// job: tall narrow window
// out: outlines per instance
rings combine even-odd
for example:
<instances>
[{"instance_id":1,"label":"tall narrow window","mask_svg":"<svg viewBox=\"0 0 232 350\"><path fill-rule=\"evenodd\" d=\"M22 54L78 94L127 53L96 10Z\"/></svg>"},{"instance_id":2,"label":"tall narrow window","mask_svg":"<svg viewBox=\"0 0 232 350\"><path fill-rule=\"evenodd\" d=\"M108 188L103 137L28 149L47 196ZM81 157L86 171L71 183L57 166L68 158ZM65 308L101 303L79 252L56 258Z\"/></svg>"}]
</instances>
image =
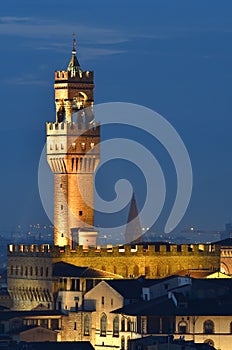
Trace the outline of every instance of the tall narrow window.
<instances>
[{"instance_id":1,"label":"tall narrow window","mask_svg":"<svg viewBox=\"0 0 232 350\"><path fill-rule=\"evenodd\" d=\"M102 336L106 336L107 324L107 318L105 314L102 314L100 321L100 335Z\"/></svg>"},{"instance_id":2,"label":"tall narrow window","mask_svg":"<svg viewBox=\"0 0 232 350\"><path fill-rule=\"evenodd\" d=\"M125 340L124 336L122 336L121 341L121 350L125 350Z\"/></svg>"},{"instance_id":3,"label":"tall narrow window","mask_svg":"<svg viewBox=\"0 0 232 350\"><path fill-rule=\"evenodd\" d=\"M84 334L85 336L89 336L90 334L90 319L89 315L86 315L84 318Z\"/></svg>"},{"instance_id":4,"label":"tall narrow window","mask_svg":"<svg viewBox=\"0 0 232 350\"><path fill-rule=\"evenodd\" d=\"M121 331L125 331L125 320L126 319L122 318L121 323Z\"/></svg>"},{"instance_id":5,"label":"tall narrow window","mask_svg":"<svg viewBox=\"0 0 232 350\"><path fill-rule=\"evenodd\" d=\"M114 337L118 337L119 335L119 318L120 317L116 316L113 321L113 335Z\"/></svg>"},{"instance_id":6,"label":"tall narrow window","mask_svg":"<svg viewBox=\"0 0 232 350\"><path fill-rule=\"evenodd\" d=\"M102 305L106 304L105 303L104 297L103 295L101 301Z\"/></svg>"}]
</instances>

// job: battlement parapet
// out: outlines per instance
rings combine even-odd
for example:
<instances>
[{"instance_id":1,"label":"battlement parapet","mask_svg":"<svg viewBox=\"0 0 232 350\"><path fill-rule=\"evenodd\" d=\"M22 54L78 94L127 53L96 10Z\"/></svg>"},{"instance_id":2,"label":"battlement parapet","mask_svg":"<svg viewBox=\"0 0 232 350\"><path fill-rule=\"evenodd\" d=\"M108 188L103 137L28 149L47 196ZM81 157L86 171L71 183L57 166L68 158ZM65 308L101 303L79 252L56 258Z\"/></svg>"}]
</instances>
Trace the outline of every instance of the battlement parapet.
<instances>
[{"instance_id":1,"label":"battlement parapet","mask_svg":"<svg viewBox=\"0 0 232 350\"><path fill-rule=\"evenodd\" d=\"M52 249L53 256L60 257L63 255L75 256L73 255L82 256L138 256L145 255L149 256L158 255L191 255L201 256L208 255L217 256L221 253L217 246L209 244L199 245L200 244L188 245L166 245L164 244L156 245L150 244L152 245L128 245L122 246L100 247L90 247L83 249L82 245L77 247L71 251L69 246L63 247L53 246Z\"/></svg>"},{"instance_id":2,"label":"battlement parapet","mask_svg":"<svg viewBox=\"0 0 232 350\"><path fill-rule=\"evenodd\" d=\"M84 72L80 70L79 72L72 72L63 70L59 70L55 72L55 82L62 82L67 80L69 81L76 82L74 81L81 82L93 82L94 74L94 72L92 71L84 71Z\"/></svg>"},{"instance_id":3,"label":"battlement parapet","mask_svg":"<svg viewBox=\"0 0 232 350\"><path fill-rule=\"evenodd\" d=\"M173 245L160 244L158 245L150 244L152 245L129 245L121 246L101 247L103 246L83 248L83 246L78 246L77 245L75 249L71 249L70 246L58 247L60 246L51 246L48 244L38 245L34 244L29 246L20 244L19 245L11 244L8 247L8 255L21 254L41 254L48 255L53 257L72 256L84 256L89 257L96 256L125 256L139 256L144 255L151 256L155 255L159 256L164 255L191 255L202 256L207 255L216 256L220 255L220 247L215 245L208 244L178 245L173 244Z\"/></svg>"},{"instance_id":4,"label":"battlement parapet","mask_svg":"<svg viewBox=\"0 0 232 350\"><path fill-rule=\"evenodd\" d=\"M47 136L60 135L66 135L79 136L83 134L85 134L85 136L99 136L100 132L100 123L96 123L93 127L85 123L81 122L80 123L76 122L63 122L59 123L53 122L47 122L46 125L46 130Z\"/></svg>"},{"instance_id":5,"label":"battlement parapet","mask_svg":"<svg viewBox=\"0 0 232 350\"><path fill-rule=\"evenodd\" d=\"M66 82L75 82L79 83L79 82L83 83L84 82L89 83L93 83L94 77L94 72L92 71L82 71L72 72L72 73L69 71L56 71L55 74L55 83Z\"/></svg>"},{"instance_id":6,"label":"battlement parapet","mask_svg":"<svg viewBox=\"0 0 232 350\"><path fill-rule=\"evenodd\" d=\"M21 244L9 244L8 247L8 255L19 255L36 256L34 255L42 256L40 255L51 257L51 246L48 244L44 244L40 245L34 244L29 245Z\"/></svg>"}]
</instances>

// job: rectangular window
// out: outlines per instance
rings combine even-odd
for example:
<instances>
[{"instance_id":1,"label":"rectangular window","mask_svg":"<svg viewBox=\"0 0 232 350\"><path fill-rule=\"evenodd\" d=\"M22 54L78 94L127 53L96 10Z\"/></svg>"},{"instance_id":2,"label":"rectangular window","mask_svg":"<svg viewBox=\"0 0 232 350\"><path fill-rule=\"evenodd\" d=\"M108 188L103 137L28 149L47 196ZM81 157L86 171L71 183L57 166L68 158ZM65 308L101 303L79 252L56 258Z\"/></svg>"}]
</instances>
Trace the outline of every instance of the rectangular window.
<instances>
[{"instance_id":1,"label":"rectangular window","mask_svg":"<svg viewBox=\"0 0 232 350\"><path fill-rule=\"evenodd\" d=\"M78 323L74 322L74 330L77 330L77 324Z\"/></svg>"},{"instance_id":2,"label":"rectangular window","mask_svg":"<svg viewBox=\"0 0 232 350\"><path fill-rule=\"evenodd\" d=\"M103 295L102 298L102 302L101 302L102 304L103 306L105 302L104 297Z\"/></svg>"}]
</instances>

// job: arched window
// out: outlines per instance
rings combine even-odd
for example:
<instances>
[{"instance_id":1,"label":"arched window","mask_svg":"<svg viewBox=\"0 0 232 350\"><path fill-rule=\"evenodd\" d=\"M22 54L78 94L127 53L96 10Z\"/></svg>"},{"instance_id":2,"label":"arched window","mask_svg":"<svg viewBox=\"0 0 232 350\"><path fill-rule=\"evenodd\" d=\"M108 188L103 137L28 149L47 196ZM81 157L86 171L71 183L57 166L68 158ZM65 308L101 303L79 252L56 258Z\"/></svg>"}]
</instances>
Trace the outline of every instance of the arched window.
<instances>
[{"instance_id":1,"label":"arched window","mask_svg":"<svg viewBox=\"0 0 232 350\"><path fill-rule=\"evenodd\" d=\"M45 272L46 277L48 277L49 271L48 267L46 267L46 274Z\"/></svg>"},{"instance_id":2,"label":"arched window","mask_svg":"<svg viewBox=\"0 0 232 350\"><path fill-rule=\"evenodd\" d=\"M113 335L114 337L118 337L119 335L119 318L120 317L116 316L113 321Z\"/></svg>"},{"instance_id":3,"label":"arched window","mask_svg":"<svg viewBox=\"0 0 232 350\"><path fill-rule=\"evenodd\" d=\"M90 319L89 315L86 315L84 318L84 334L85 336L89 336L90 334Z\"/></svg>"},{"instance_id":4,"label":"arched window","mask_svg":"<svg viewBox=\"0 0 232 350\"><path fill-rule=\"evenodd\" d=\"M25 276L28 276L28 267L26 265L25 270Z\"/></svg>"},{"instance_id":5,"label":"arched window","mask_svg":"<svg viewBox=\"0 0 232 350\"><path fill-rule=\"evenodd\" d=\"M23 275L23 266L21 266L21 272L20 273L22 277Z\"/></svg>"},{"instance_id":6,"label":"arched window","mask_svg":"<svg viewBox=\"0 0 232 350\"><path fill-rule=\"evenodd\" d=\"M125 350L125 339L123 335L121 338L121 350Z\"/></svg>"},{"instance_id":7,"label":"arched window","mask_svg":"<svg viewBox=\"0 0 232 350\"><path fill-rule=\"evenodd\" d=\"M106 336L107 324L107 318L105 314L102 314L100 321L100 335L102 336Z\"/></svg>"},{"instance_id":8,"label":"arched window","mask_svg":"<svg viewBox=\"0 0 232 350\"><path fill-rule=\"evenodd\" d=\"M213 334L214 332L214 325L213 321L209 320L206 320L204 323L204 333L207 334Z\"/></svg>"},{"instance_id":9,"label":"arched window","mask_svg":"<svg viewBox=\"0 0 232 350\"><path fill-rule=\"evenodd\" d=\"M40 276L43 276L43 267L41 267L40 270Z\"/></svg>"},{"instance_id":10,"label":"arched window","mask_svg":"<svg viewBox=\"0 0 232 350\"><path fill-rule=\"evenodd\" d=\"M33 274L33 269L31 265L30 270L30 276L34 275Z\"/></svg>"},{"instance_id":11,"label":"arched window","mask_svg":"<svg viewBox=\"0 0 232 350\"><path fill-rule=\"evenodd\" d=\"M125 320L126 319L122 318L121 323L121 331L125 331Z\"/></svg>"},{"instance_id":12,"label":"arched window","mask_svg":"<svg viewBox=\"0 0 232 350\"><path fill-rule=\"evenodd\" d=\"M131 331L131 321L129 317L127 320L127 331Z\"/></svg>"},{"instance_id":13,"label":"arched window","mask_svg":"<svg viewBox=\"0 0 232 350\"><path fill-rule=\"evenodd\" d=\"M178 332L184 334L188 333L187 332L187 323L184 321L180 321L178 325Z\"/></svg>"},{"instance_id":14,"label":"arched window","mask_svg":"<svg viewBox=\"0 0 232 350\"><path fill-rule=\"evenodd\" d=\"M36 265L35 270L35 275L38 276L38 267Z\"/></svg>"}]
</instances>

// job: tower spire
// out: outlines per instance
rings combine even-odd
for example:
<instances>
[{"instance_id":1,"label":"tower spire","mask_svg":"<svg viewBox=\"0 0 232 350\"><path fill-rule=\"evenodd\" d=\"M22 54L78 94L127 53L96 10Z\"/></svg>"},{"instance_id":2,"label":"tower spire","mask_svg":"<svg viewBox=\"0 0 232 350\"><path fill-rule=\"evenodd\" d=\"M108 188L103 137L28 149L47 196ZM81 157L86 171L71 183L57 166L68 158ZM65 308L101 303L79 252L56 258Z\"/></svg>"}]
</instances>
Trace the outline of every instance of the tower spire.
<instances>
[{"instance_id":1,"label":"tower spire","mask_svg":"<svg viewBox=\"0 0 232 350\"><path fill-rule=\"evenodd\" d=\"M82 75L82 71L78 60L76 56L76 36L74 32L73 35L73 43L72 56L67 69L70 72L71 76L71 77L75 77L78 73L80 77Z\"/></svg>"},{"instance_id":2,"label":"tower spire","mask_svg":"<svg viewBox=\"0 0 232 350\"><path fill-rule=\"evenodd\" d=\"M131 199L131 200L129 212L128 216L128 220L125 235L125 243L134 243L138 240L141 239L142 231L140 223L138 211L135 196L134 192Z\"/></svg>"}]
</instances>

